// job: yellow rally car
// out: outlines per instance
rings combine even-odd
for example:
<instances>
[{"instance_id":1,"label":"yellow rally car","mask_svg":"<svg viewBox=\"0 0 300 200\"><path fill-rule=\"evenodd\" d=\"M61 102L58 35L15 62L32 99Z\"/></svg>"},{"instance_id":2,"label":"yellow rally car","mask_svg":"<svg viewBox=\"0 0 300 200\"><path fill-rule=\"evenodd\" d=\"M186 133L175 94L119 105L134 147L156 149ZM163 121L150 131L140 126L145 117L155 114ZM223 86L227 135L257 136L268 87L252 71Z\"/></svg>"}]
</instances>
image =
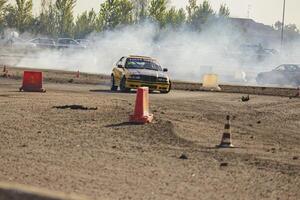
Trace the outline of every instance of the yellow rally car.
<instances>
[{"instance_id":1,"label":"yellow rally car","mask_svg":"<svg viewBox=\"0 0 300 200\"><path fill-rule=\"evenodd\" d=\"M141 56L130 56L126 57L123 57L118 61L113 69L111 76L111 91L117 91L119 86L121 91L125 92L131 89L136 89L139 87L149 87L149 91L159 91L162 93L166 93L170 92L171 88L171 82L166 72L168 71L165 67L164 69L159 65L157 61L149 57Z\"/></svg>"}]
</instances>

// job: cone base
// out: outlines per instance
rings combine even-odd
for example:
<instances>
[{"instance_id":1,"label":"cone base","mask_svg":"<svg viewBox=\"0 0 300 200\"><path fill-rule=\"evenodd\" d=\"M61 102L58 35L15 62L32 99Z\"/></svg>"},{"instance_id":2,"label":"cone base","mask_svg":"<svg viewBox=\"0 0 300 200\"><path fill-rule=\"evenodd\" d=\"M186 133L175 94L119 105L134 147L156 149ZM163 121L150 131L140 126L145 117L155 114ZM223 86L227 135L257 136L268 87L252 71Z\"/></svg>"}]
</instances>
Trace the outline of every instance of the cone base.
<instances>
[{"instance_id":1,"label":"cone base","mask_svg":"<svg viewBox=\"0 0 300 200\"><path fill-rule=\"evenodd\" d=\"M222 143L219 145L216 146L219 148L234 148L234 145L226 143Z\"/></svg>"},{"instance_id":2,"label":"cone base","mask_svg":"<svg viewBox=\"0 0 300 200\"><path fill-rule=\"evenodd\" d=\"M20 93L21 91L26 92L39 92L44 93L47 91L45 89L41 88L40 89L28 88L21 87L20 89L19 87Z\"/></svg>"},{"instance_id":3,"label":"cone base","mask_svg":"<svg viewBox=\"0 0 300 200\"><path fill-rule=\"evenodd\" d=\"M129 121L133 123L142 124L151 123L153 120L153 114L149 114L148 116L144 116L140 117L138 116L130 115Z\"/></svg>"},{"instance_id":4,"label":"cone base","mask_svg":"<svg viewBox=\"0 0 300 200\"><path fill-rule=\"evenodd\" d=\"M221 91L221 88L219 87L201 87L200 89L204 91Z\"/></svg>"}]
</instances>

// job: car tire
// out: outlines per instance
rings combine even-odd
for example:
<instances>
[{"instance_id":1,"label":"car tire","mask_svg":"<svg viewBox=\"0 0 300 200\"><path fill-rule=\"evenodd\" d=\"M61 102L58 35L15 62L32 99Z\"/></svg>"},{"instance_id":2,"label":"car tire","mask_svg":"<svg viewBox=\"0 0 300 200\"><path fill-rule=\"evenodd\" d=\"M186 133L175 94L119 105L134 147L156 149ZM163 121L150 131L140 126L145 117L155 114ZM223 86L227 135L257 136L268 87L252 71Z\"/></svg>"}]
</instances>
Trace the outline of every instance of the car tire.
<instances>
[{"instance_id":1,"label":"car tire","mask_svg":"<svg viewBox=\"0 0 300 200\"><path fill-rule=\"evenodd\" d=\"M120 82L120 91L123 92L128 92L131 90L128 88L126 88L126 79L124 76Z\"/></svg>"},{"instance_id":2,"label":"car tire","mask_svg":"<svg viewBox=\"0 0 300 200\"><path fill-rule=\"evenodd\" d=\"M170 80L170 85L168 90L166 91L159 91L163 94L167 94L171 91L172 85Z\"/></svg>"},{"instance_id":3,"label":"car tire","mask_svg":"<svg viewBox=\"0 0 300 200\"><path fill-rule=\"evenodd\" d=\"M117 91L118 90L118 86L115 85L115 79L114 75L111 75L111 91Z\"/></svg>"}]
</instances>

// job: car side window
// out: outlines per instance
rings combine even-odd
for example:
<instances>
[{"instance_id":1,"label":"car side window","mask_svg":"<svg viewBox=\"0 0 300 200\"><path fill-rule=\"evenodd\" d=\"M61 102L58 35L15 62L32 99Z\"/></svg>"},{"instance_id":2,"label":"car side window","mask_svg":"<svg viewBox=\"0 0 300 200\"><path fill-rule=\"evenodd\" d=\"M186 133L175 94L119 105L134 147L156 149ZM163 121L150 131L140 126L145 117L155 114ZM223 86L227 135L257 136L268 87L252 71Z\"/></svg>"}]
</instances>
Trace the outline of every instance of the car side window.
<instances>
[{"instance_id":1,"label":"car side window","mask_svg":"<svg viewBox=\"0 0 300 200\"><path fill-rule=\"evenodd\" d=\"M282 65L278 67L277 66L276 71L285 71L285 67L286 66Z\"/></svg>"},{"instance_id":2,"label":"car side window","mask_svg":"<svg viewBox=\"0 0 300 200\"><path fill-rule=\"evenodd\" d=\"M70 44L75 45L79 44L75 41L70 40Z\"/></svg>"},{"instance_id":3,"label":"car side window","mask_svg":"<svg viewBox=\"0 0 300 200\"><path fill-rule=\"evenodd\" d=\"M298 71L298 66L296 65L290 65L288 70L292 72L294 72Z\"/></svg>"},{"instance_id":4,"label":"car side window","mask_svg":"<svg viewBox=\"0 0 300 200\"><path fill-rule=\"evenodd\" d=\"M120 65L124 66L125 60L126 60L125 57L122 57L117 63L116 65L118 65L116 66Z\"/></svg>"}]
</instances>

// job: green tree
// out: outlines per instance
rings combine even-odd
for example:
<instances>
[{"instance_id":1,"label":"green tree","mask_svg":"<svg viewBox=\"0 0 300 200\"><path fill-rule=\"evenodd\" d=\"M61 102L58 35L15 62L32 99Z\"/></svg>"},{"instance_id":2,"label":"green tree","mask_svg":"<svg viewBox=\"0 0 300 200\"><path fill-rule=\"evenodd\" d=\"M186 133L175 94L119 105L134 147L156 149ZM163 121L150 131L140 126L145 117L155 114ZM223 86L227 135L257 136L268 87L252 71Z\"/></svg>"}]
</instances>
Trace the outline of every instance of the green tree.
<instances>
[{"instance_id":1,"label":"green tree","mask_svg":"<svg viewBox=\"0 0 300 200\"><path fill-rule=\"evenodd\" d=\"M83 38L87 36L89 34L96 30L97 20L97 15L94 10L92 10L88 12L86 11L79 16L77 18L75 27L74 36L77 38Z\"/></svg>"},{"instance_id":2,"label":"green tree","mask_svg":"<svg viewBox=\"0 0 300 200\"><path fill-rule=\"evenodd\" d=\"M187 18L187 22L191 24L193 19L193 17L195 14L198 8L197 4L197 0L189 0L188 3L187 7L186 5L187 15L188 13Z\"/></svg>"},{"instance_id":3,"label":"green tree","mask_svg":"<svg viewBox=\"0 0 300 200\"><path fill-rule=\"evenodd\" d=\"M285 30L290 33L297 34L299 34L299 30L296 25L297 24L289 24L285 26Z\"/></svg>"},{"instance_id":4,"label":"green tree","mask_svg":"<svg viewBox=\"0 0 300 200\"><path fill-rule=\"evenodd\" d=\"M297 24L288 24L284 26L284 31L288 32L286 33L295 34L299 34L299 30L296 25ZM282 22L278 21L276 22L275 23L273 28L278 31L281 31L282 30L282 26L283 26Z\"/></svg>"},{"instance_id":5,"label":"green tree","mask_svg":"<svg viewBox=\"0 0 300 200\"><path fill-rule=\"evenodd\" d=\"M4 27L5 23L4 16L5 18L5 13L7 0L0 0L0 31L2 31Z\"/></svg>"},{"instance_id":6,"label":"green tree","mask_svg":"<svg viewBox=\"0 0 300 200\"><path fill-rule=\"evenodd\" d=\"M16 28L18 31L23 32L29 29L33 22L33 18L32 11L33 5L32 0L16 0L16 5L14 6L8 6L7 9L7 13L5 19L8 26L12 28Z\"/></svg>"},{"instance_id":7,"label":"green tree","mask_svg":"<svg viewBox=\"0 0 300 200\"><path fill-rule=\"evenodd\" d=\"M167 0L153 0L150 2L149 11L149 16L152 20L157 22L159 23L161 27L165 26L165 18L167 11Z\"/></svg>"},{"instance_id":8,"label":"green tree","mask_svg":"<svg viewBox=\"0 0 300 200\"><path fill-rule=\"evenodd\" d=\"M275 22L274 27L275 30L281 30L282 28L282 23L280 21L276 21L278 22Z\"/></svg>"},{"instance_id":9,"label":"green tree","mask_svg":"<svg viewBox=\"0 0 300 200\"><path fill-rule=\"evenodd\" d=\"M208 20L215 17L215 13L210 4L209 1L205 0L203 3L198 6L195 3L197 2L193 0L191 0L189 5L187 8L187 9L189 16L189 24L194 28L197 30L201 30L203 27L205 23L207 23Z\"/></svg>"},{"instance_id":10,"label":"green tree","mask_svg":"<svg viewBox=\"0 0 300 200\"><path fill-rule=\"evenodd\" d=\"M220 7L218 15L220 16L218 17L229 17L230 15L230 10L227 6L226 4L222 4Z\"/></svg>"},{"instance_id":11,"label":"green tree","mask_svg":"<svg viewBox=\"0 0 300 200\"><path fill-rule=\"evenodd\" d=\"M55 5L56 13L57 25L58 29L58 33L60 37L71 37L73 34L74 23L73 10L76 4L76 0L56 0Z\"/></svg>"},{"instance_id":12,"label":"green tree","mask_svg":"<svg viewBox=\"0 0 300 200\"><path fill-rule=\"evenodd\" d=\"M106 0L105 2L101 4L100 12L99 16L100 26L102 26L104 30L108 29L112 29L120 25L124 25L131 24L133 21L133 4L131 1L127 0Z\"/></svg>"},{"instance_id":13,"label":"green tree","mask_svg":"<svg viewBox=\"0 0 300 200\"><path fill-rule=\"evenodd\" d=\"M174 7L171 8L171 9L167 11L165 18L165 23L168 25L172 26L173 28L177 28L184 24L186 19L186 15L184 9L175 10L177 9Z\"/></svg>"},{"instance_id":14,"label":"green tree","mask_svg":"<svg viewBox=\"0 0 300 200\"><path fill-rule=\"evenodd\" d=\"M50 2L50 1L42 5L41 13L36 20L37 22L35 29L35 33L39 33L40 34L49 36L53 37L57 37L58 36L58 32L57 13L54 5Z\"/></svg>"},{"instance_id":15,"label":"green tree","mask_svg":"<svg viewBox=\"0 0 300 200\"><path fill-rule=\"evenodd\" d=\"M148 15L148 0L133 0L134 8L134 17L136 22L141 22L147 19Z\"/></svg>"}]
</instances>

